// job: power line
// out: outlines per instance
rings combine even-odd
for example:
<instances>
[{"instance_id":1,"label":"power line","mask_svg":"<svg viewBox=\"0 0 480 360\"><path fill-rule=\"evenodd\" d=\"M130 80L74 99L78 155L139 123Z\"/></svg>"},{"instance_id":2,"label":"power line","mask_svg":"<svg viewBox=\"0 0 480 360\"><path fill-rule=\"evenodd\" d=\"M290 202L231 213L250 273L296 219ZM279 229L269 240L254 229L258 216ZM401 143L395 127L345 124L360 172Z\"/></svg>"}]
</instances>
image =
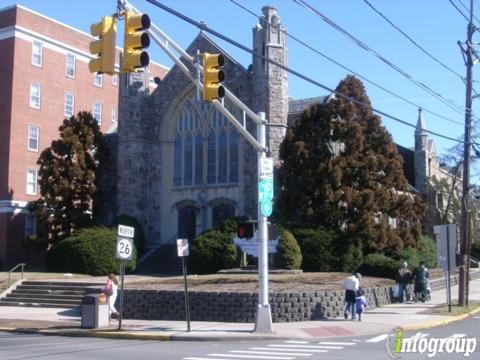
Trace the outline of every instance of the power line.
<instances>
[{"instance_id":1,"label":"power line","mask_svg":"<svg viewBox=\"0 0 480 360\"><path fill-rule=\"evenodd\" d=\"M463 122L459 122L432 111L413 102L404 97L403 97L367 78L335 60L309 45L297 37L291 34L285 30L280 28L280 26L268 22L268 24L275 27L280 31L290 38L311 50L312 51L347 71L357 76L365 81L390 94L398 98L419 109L421 106L424 111L448 121L457 124L464 126ZM229 0L233 3L245 11L249 13L261 21L265 20L235 0Z\"/></svg>"},{"instance_id":2,"label":"power line","mask_svg":"<svg viewBox=\"0 0 480 360\"><path fill-rule=\"evenodd\" d=\"M425 54L449 71L459 77L462 81L464 84L465 80L464 77L454 70L449 67L439 60L434 56L428 52L425 48L420 45L407 34L397 26L388 18L381 12L372 5L368 0L364 0L364 1L369 7L386 21L394 28L404 36L413 44Z\"/></svg>"},{"instance_id":3,"label":"power line","mask_svg":"<svg viewBox=\"0 0 480 360\"><path fill-rule=\"evenodd\" d=\"M276 61L261 55L232 39L212 29L203 23L198 22L155 0L145 0L148 2L193 25L200 29L213 35L233 45L238 48L251 54L290 73L318 87L335 94L362 107L368 107L367 105L353 98L349 97L298 72ZM417 126L406 121L394 116L372 107L369 107L372 111L376 113L413 128ZM464 143L463 141L428 130L423 130L428 133L444 139L459 143ZM480 145L478 143L469 143L472 144Z\"/></svg>"},{"instance_id":4,"label":"power line","mask_svg":"<svg viewBox=\"0 0 480 360\"><path fill-rule=\"evenodd\" d=\"M347 37L358 46L370 53L386 64L391 67L409 80L435 97L449 107L458 112L464 114L465 108L457 104L453 100L446 98L423 83L417 80L412 76L390 61L361 41L327 17L304 0L292 0L293 2L306 9L311 11L336 30Z\"/></svg>"},{"instance_id":5,"label":"power line","mask_svg":"<svg viewBox=\"0 0 480 360\"><path fill-rule=\"evenodd\" d=\"M469 22L469 21L468 17L464 14L452 0L449 0L449 1L454 8Z\"/></svg>"},{"instance_id":6,"label":"power line","mask_svg":"<svg viewBox=\"0 0 480 360\"><path fill-rule=\"evenodd\" d=\"M461 0L457 0L467 12L471 12L470 11L468 8ZM480 21L474 14L473 17L475 20Z\"/></svg>"}]
</instances>

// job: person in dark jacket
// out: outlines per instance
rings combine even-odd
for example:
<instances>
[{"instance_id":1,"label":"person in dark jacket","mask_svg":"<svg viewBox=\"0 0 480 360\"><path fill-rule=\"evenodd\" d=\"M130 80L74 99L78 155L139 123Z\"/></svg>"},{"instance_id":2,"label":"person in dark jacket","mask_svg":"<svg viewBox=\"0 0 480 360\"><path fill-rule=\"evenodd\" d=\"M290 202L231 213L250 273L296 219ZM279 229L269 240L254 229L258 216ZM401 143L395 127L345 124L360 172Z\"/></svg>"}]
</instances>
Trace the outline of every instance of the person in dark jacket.
<instances>
[{"instance_id":1,"label":"person in dark jacket","mask_svg":"<svg viewBox=\"0 0 480 360\"><path fill-rule=\"evenodd\" d=\"M422 261L415 271L414 277L415 281L414 282L415 302L419 301L425 302L427 298L427 291L428 279L429 275L428 270L425 266L424 262Z\"/></svg>"}]
</instances>

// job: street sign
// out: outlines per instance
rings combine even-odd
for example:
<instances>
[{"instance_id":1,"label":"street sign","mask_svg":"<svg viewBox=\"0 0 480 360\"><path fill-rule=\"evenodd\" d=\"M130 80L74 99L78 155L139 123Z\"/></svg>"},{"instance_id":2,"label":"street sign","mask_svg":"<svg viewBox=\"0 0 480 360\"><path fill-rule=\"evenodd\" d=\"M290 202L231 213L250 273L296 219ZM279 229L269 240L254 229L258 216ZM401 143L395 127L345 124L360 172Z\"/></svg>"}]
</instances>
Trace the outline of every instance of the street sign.
<instances>
[{"instance_id":1,"label":"street sign","mask_svg":"<svg viewBox=\"0 0 480 360\"><path fill-rule=\"evenodd\" d=\"M259 193L259 202L261 202L265 200L272 200L273 198L273 180L271 179L264 179L260 181L258 189Z\"/></svg>"},{"instance_id":2,"label":"street sign","mask_svg":"<svg viewBox=\"0 0 480 360\"><path fill-rule=\"evenodd\" d=\"M133 254L133 241L131 238L127 238L118 236L117 239L116 257L119 259L125 260L129 260L132 258Z\"/></svg>"},{"instance_id":3,"label":"street sign","mask_svg":"<svg viewBox=\"0 0 480 360\"><path fill-rule=\"evenodd\" d=\"M261 202L261 212L263 216L267 217L271 215L273 210L272 204L271 200L265 200Z\"/></svg>"},{"instance_id":4,"label":"street sign","mask_svg":"<svg viewBox=\"0 0 480 360\"><path fill-rule=\"evenodd\" d=\"M456 224L451 224L447 225L442 225L434 226L434 232L436 236L437 244L437 266L442 268L446 272L448 269L448 257L450 257L450 269L454 269L456 266L456 257L455 252L457 240L457 229Z\"/></svg>"},{"instance_id":5,"label":"street sign","mask_svg":"<svg viewBox=\"0 0 480 360\"><path fill-rule=\"evenodd\" d=\"M118 230L117 234L121 237L130 238L134 238L134 227L131 227L119 224L118 226Z\"/></svg>"},{"instance_id":6,"label":"street sign","mask_svg":"<svg viewBox=\"0 0 480 360\"><path fill-rule=\"evenodd\" d=\"M188 239L177 239L177 252L179 257L189 256L189 250Z\"/></svg>"},{"instance_id":7,"label":"street sign","mask_svg":"<svg viewBox=\"0 0 480 360\"><path fill-rule=\"evenodd\" d=\"M260 179L272 179L273 181L273 158L261 158L260 161Z\"/></svg>"}]
</instances>

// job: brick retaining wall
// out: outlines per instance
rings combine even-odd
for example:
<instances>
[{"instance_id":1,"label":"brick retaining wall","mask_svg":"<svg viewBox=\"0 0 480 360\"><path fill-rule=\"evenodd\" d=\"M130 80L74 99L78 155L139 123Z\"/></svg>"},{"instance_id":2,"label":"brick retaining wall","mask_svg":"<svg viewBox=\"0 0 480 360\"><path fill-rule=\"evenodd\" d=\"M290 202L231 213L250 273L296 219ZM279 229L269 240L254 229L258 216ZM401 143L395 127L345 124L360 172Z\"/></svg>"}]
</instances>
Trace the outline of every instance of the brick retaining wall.
<instances>
[{"instance_id":1,"label":"brick retaining wall","mask_svg":"<svg viewBox=\"0 0 480 360\"><path fill-rule=\"evenodd\" d=\"M331 290L329 291L293 293L271 293L269 297L273 322L284 322L318 320L342 316L344 290ZM189 292L190 309L192 321L245 322L254 322L258 297L258 293L208 292ZM126 289L124 297L124 319L172 320L185 320L184 299L184 291L173 291ZM392 288L388 287L364 288L370 308L378 307L392 302ZM437 290L445 287L445 278L440 278L430 281L432 290ZM480 278L480 271L471 272L471 280ZM458 276L452 276L451 280L452 286L458 283Z\"/></svg>"}]
</instances>

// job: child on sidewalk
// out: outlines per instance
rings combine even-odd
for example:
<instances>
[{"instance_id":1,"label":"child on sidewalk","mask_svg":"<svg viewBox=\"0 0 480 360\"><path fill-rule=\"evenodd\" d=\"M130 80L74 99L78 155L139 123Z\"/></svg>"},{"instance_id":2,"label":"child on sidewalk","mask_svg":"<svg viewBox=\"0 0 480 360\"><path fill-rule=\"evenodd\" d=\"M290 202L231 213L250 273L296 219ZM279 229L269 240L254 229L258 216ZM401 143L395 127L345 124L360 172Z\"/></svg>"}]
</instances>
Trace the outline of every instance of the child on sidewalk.
<instances>
[{"instance_id":1,"label":"child on sidewalk","mask_svg":"<svg viewBox=\"0 0 480 360\"><path fill-rule=\"evenodd\" d=\"M368 303L364 295L364 291L361 289L360 288L357 292L356 301L355 299L356 312L358 316L358 320L361 321L362 321L362 315L364 311L368 306Z\"/></svg>"}]
</instances>

